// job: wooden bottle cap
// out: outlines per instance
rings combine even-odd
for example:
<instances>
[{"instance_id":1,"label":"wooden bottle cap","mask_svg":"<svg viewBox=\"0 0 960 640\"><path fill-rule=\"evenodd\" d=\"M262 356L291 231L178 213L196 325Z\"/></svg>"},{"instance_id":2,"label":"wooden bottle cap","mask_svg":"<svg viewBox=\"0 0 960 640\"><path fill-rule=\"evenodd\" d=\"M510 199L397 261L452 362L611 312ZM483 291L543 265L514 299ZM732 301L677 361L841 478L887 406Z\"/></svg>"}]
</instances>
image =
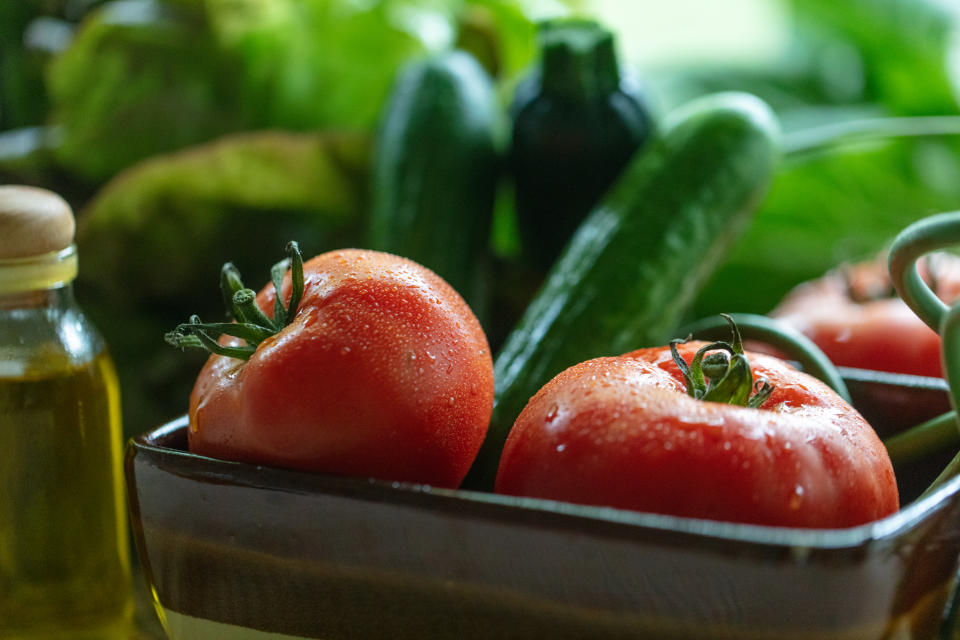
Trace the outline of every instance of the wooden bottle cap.
<instances>
[{"instance_id":1,"label":"wooden bottle cap","mask_svg":"<svg viewBox=\"0 0 960 640\"><path fill-rule=\"evenodd\" d=\"M0 186L0 259L27 258L65 249L73 243L75 229L75 220L71 207L62 197L46 189L16 185Z\"/></svg>"}]
</instances>

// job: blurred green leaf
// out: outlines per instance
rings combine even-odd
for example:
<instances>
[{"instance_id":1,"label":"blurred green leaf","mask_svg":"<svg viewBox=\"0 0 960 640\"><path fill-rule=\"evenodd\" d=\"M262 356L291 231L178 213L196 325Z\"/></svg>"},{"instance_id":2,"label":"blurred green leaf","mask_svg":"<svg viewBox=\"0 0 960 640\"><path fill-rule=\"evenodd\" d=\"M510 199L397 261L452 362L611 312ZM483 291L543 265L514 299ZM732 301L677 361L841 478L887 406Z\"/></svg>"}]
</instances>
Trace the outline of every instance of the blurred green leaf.
<instances>
[{"instance_id":1,"label":"blurred green leaf","mask_svg":"<svg viewBox=\"0 0 960 640\"><path fill-rule=\"evenodd\" d=\"M298 129L334 126L339 128L368 129L374 123L399 65L412 56L449 46L453 39L453 16L448 3L440 0L415 2L398 0L358 2L343 0L205 0L207 14L216 37L238 62L242 94L237 107L243 111L246 123L251 127L274 126Z\"/></svg>"},{"instance_id":2,"label":"blurred green leaf","mask_svg":"<svg viewBox=\"0 0 960 640\"><path fill-rule=\"evenodd\" d=\"M53 165L53 154L55 134L46 127L24 127L0 132L0 183L18 181L19 176L36 176Z\"/></svg>"},{"instance_id":3,"label":"blurred green leaf","mask_svg":"<svg viewBox=\"0 0 960 640\"><path fill-rule=\"evenodd\" d=\"M556 0L116 0L88 14L70 47L55 59L48 73L53 122L62 126L63 136L58 158L68 168L96 183L141 159L211 139L228 132L276 127L291 130L329 129L367 131L373 128L398 66L410 58L455 45L464 33L472 43L467 48L482 56L484 48L503 74L514 74L530 62L534 19L567 11L565 4Z\"/></svg>"},{"instance_id":4,"label":"blurred green leaf","mask_svg":"<svg viewBox=\"0 0 960 640\"><path fill-rule=\"evenodd\" d=\"M232 62L211 38L199 3L191 9L151 0L124 0L104 5L83 22L71 46L54 60L48 72L48 86L53 104L52 120L59 125L62 135L57 156L64 166L89 180L100 181L147 156L187 146L242 127L243 123L236 108L240 95L237 74Z\"/></svg>"},{"instance_id":5,"label":"blurred green leaf","mask_svg":"<svg viewBox=\"0 0 960 640\"><path fill-rule=\"evenodd\" d=\"M298 239L305 251L320 251L358 225L363 202L367 148L366 136L258 132L231 135L211 143L147 160L118 176L81 212L78 242L84 264L80 281L113 303L128 306L159 303L185 309L206 296L204 277L216 282L221 264L231 259L240 266L265 272L289 239Z\"/></svg>"},{"instance_id":6,"label":"blurred green leaf","mask_svg":"<svg viewBox=\"0 0 960 640\"><path fill-rule=\"evenodd\" d=\"M863 258L885 247L904 226L928 214L960 208L960 141L955 137L931 137L857 143L820 155L806 156L782 167L767 200L744 238L704 291L695 307L695 315L700 317L720 312L768 312L794 284L820 275L842 261Z\"/></svg>"},{"instance_id":7,"label":"blurred green leaf","mask_svg":"<svg viewBox=\"0 0 960 640\"><path fill-rule=\"evenodd\" d=\"M531 63L535 54L536 22L570 14L570 5L580 5L575 1L559 2L524 0L466 0L458 14L459 31L457 46L472 53L496 79L510 81Z\"/></svg>"},{"instance_id":8,"label":"blurred green leaf","mask_svg":"<svg viewBox=\"0 0 960 640\"><path fill-rule=\"evenodd\" d=\"M25 32L29 23L42 12L41 3L36 1L18 0L0 2L0 130L42 124L45 118L47 102L42 73L44 58L41 54L29 51L25 45Z\"/></svg>"},{"instance_id":9,"label":"blurred green leaf","mask_svg":"<svg viewBox=\"0 0 960 640\"><path fill-rule=\"evenodd\" d=\"M450 45L453 39L453 14L444 0L373 0L366 2L341 0L117 0L89 13L70 47L55 59L48 72L53 121L63 129L58 158L65 166L92 181L101 181L143 158L209 140L228 132L276 127L295 130L344 129L367 130L373 125L397 67L407 58Z\"/></svg>"},{"instance_id":10,"label":"blurred green leaf","mask_svg":"<svg viewBox=\"0 0 960 640\"><path fill-rule=\"evenodd\" d=\"M787 0L791 11L789 37L781 55L749 64L669 67L647 71L647 81L658 102L668 108L703 94L726 90L753 92L769 103L781 115L823 106L866 106L885 114L897 116L948 114L957 113L960 96L960 68L950 62L951 56L960 60L960 6L951 8L948 0Z\"/></svg>"},{"instance_id":11,"label":"blurred green leaf","mask_svg":"<svg viewBox=\"0 0 960 640\"><path fill-rule=\"evenodd\" d=\"M883 102L894 115L924 115L957 113L960 93L960 79L956 76L958 70L950 68L950 57L960 54L960 42L957 38L960 27L960 8L945 0L790 0L798 29L821 39L820 47L835 47L836 57L852 55L852 51L842 52L843 47L853 47L862 62L866 100Z\"/></svg>"}]
</instances>

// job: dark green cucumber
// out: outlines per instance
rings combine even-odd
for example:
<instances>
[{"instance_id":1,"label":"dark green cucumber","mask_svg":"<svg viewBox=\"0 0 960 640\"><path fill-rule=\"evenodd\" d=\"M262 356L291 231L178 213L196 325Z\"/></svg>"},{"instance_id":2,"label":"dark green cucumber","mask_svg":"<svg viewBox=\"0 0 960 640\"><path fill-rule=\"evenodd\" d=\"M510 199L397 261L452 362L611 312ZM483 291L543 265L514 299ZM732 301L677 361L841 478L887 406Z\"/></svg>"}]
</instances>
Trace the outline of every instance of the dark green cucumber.
<instances>
[{"instance_id":1,"label":"dark green cucumber","mask_svg":"<svg viewBox=\"0 0 960 640\"><path fill-rule=\"evenodd\" d=\"M528 262L543 274L549 269L578 226L613 183L632 157L652 134L652 122L644 99L632 84L622 80L616 57L612 32L595 22L581 19L560 19L543 23L540 29L541 61L516 88L512 109L513 125L510 165L514 177L517 218L523 252Z\"/></svg>"},{"instance_id":2,"label":"dark green cucumber","mask_svg":"<svg viewBox=\"0 0 960 640\"><path fill-rule=\"evenodd\" d=\"M663 134L632 161L608 194L579 227L495 360L495 409L487 438L464 486L491 489L504 442L517 415L539 388L566 367L593 357L619 354L641 347L666 344L694 298L734 242L740 237L767 190L776 163L778 130L775 117L767 105L750 94L726 93L702 97L672 113Z\"/></svg>"},{"instance_id":3,"label":"dark green cucumber","mask_svg":"<svg viewBox=\"0 0 960 640\"><path fill-rule=\"evenodd\" d=\"M404 256L429 267L450 283L473 307L482 306L485 278L484 264L488 254L490 227L499 168L497 136L503 121L491 79L475 59L465 52L455 51L412 62L402 70L387 103L376 142L373 166L369 242L370 247Z\"/></svg>"}]
</instances>

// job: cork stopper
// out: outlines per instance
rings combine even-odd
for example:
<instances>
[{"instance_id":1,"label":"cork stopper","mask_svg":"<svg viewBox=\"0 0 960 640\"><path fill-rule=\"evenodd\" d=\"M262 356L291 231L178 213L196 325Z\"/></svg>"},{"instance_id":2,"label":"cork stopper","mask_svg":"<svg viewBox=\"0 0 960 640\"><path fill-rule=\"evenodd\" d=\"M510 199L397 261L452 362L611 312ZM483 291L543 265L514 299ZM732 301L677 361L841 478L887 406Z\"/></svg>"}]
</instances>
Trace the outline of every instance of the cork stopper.
<instances>
[{"instance_id":1,"label":"cork stopper","mask_svg":"<svg viewBox=\"0 0 960 640\"><path fill-rule=\"evenodd\" d=\"M65 249L73 243L75 229L75 220L70 206L62 197L48 190L27 186L9 185L0 187L0 259L15 259L37 256Z\"/></svg>"}]
</instances>

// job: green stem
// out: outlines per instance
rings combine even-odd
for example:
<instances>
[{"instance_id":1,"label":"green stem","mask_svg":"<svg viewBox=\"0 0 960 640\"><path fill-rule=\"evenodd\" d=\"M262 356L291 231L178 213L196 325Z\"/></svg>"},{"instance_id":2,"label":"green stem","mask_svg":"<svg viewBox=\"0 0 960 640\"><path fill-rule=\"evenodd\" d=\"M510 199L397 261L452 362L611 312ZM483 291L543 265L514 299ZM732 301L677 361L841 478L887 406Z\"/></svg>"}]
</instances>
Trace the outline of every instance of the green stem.
<instances>
[{"instance_id":1,"label":"green stem","mask_svg":"<svg viewBox=\"0 0 960 640\"><path fill-rule=\"evenodd\" d=\"M888 262L891 280L898 294L925 323L939 333L942 320L948 308L922 279L915 263L926 254L960 243L960 212L950 212L927 217L908 226L893 240L888 258Z\"/></svg>"},{"instance_id":2,"label":"green stem","mask_svg":"<svg viewBox=\"0 0 960 640\"><path fill-rule=\"evenodd\" d=\"M960 454L957 454L947 465L944 469L924 491L917 499L919 500L926 497L960 473Z\"/></svg>"},{"instance_id":3,"label":"green stem","mask_svg":"<svg viewBox=\"0 0 960 640\"><path fill-rule=\"evenodd\" d=\"M941 359L950 394L951 405L955 413L960 405L960 301L951 306L944 304L921 277L917 268L917 261L932 252L960 244L960 212L949 212L928 217L911 224L896 237L891 247L888 259L891 279L899 295L916 314L929 326L939 333L941 340ZM909 448L920 450L930 435L929 430L922 430L923 424L901 435L897 445L900 449ZM922 495L926 495L960 472L960 456L957 456ZM943 446L957 446L945 442Z\"/></svg>"},{"instance_id":4,"label":"green stem","mask_svg":"<svg viewBox=\"0 0 960 640\"><path fill-rule=\"evenodd\" d=\"M950 390L952 407L956 410L960 403L960 302L949 308L921 278L916 262L928 254L960 243L960 211L929 216L908 226L895 238L890 250L888 261L891 280L898 294L921 319L941 336L942 342L941 356L945 376Z\"/></svg>"},{"instance_id":5,"label":"green stem","mask_svg":"<svg viewBox=\"0 0 960 640\"><path fill-rule=\"evenodd\" d=\"M842 377L836 368L817 346L808 338L795 330L770 317L753 314L730 314L742 334L747 338L763 342L782 351L791 359L799 363L804 371L823 381L847 401L850 402L850 396ZM729 329L726 321L712 315L682 328L681 333L704 339L714 339Z\"/></svg>"},{"instance_id":6,"label":"green stem","mask_svg":"<svg viewBox=\"0 0 960 640\"><path fill-rule=\"evenodd\" d=\"M716 342L703 347L697 351L690 365L680 356L677 346L686 342L686 340L676 339L670 341L671 355L684 377L688 395L698 399L702 398L707 393L707 373L703 370L702 363L708 352L721 349L727 350L734 354L733 348L728 343L722 342ZM726 374L729 368L729 360L725 359L722 372L713 367L713 377L719 378Z\"/></svg>"},{"instance_id":7,"label":"green stem","mask_svg":"<svg viewBox=\"0 0 960 640\"><path fill-rule=\"evenodd\" d=\"M838 146L894 138L939 136L960 134L960 116L922 116L910 117L873 118L853 120L802 129L785 135L783 145L784 155L791 159L826 151Z\"/></svg>"},{"instance_id":8,"label":"green stem","mask_svg":"<svg viewBox=\"0 0 960 640\"><path fill-rule=\"evenodd\" d=\"M749 362L743 352L741 336L736 323L730 315L721 314L733 336L732 344L720 341L708 344L698 349L689 366L679 353L677 346L685 340L671 340L670 345L672 357L683 375L688 393L691 397L701 400L757 408L769 397L773 389L765 380L755 386ZM750 397L752 391L757 391L759 396ZM721 350L729 352L729 356L719 352Z\"/></svg>"},{"instance_id":9,"label":"green stem","mask_svg":"<svg viewBox=\"0 0 960 640\"><path fill-rule=\"evenodd\" d=\"M246 360L250 358L259 344L292 322L300 305L305 287L302 258L298 244L292 241L286 247L288 258L274 265L271 271L271 278L275 291L274 318L267 316L256 302L256 292L245 287L239 272L232 263L226 263L221 270L220 279L221 295L229 314L236 322L202 323L198 316L192 316L188 323L181 324L165 335L165 340L173 346L182 349L193 348L206 350L214 354ZM285 307L282 299L281 286L288 268L291 273L291 296L289 304ZM240 346L227 346L219 344L219 338L228 335L242 340L247 344Z\"/></svg>"},{"instance_id":10,"label":"green stem","mask_svg":"<svg viewBox=\"0 0 960 640\"><path fill-rule=\"evenodd\" d=\"M237 322L249 324L260 327L272 334L284 326L270 319L262 310L256 302L256 293L250 289L244 288L234 293L229 308L230 314Z\"/></svg>"},{"instance_id":11,"label":"green stem","mask_svg":"<svg viewBox=\"0 0 960 640\"><path fill-rule=\"evenodd\" d=\"M727 371L715 384L713 379L702 399L706 401L719 402L741 406L747 406L750 394L753 389L752 371L746 358L741 354L735 354L730 358Z\"/></svg>"},{"instance_id":12,"label":"green stem","mask_svg":"<svg viewBox=\"0 0 960 640\"><path fill-rule=\"evenodd\" d=\"M891 459L895 465L911 462L920 459L933 452L960 445L960 429L958 431L957 412L950 411L888 438L884 442Z\"/></svg>"},{"instance_id":13,"label":"green stem","mask_svg":"<svg viewBox=\"0 0 960 640\"><path fill-rule=\"evenodd\" d=\"M950 394L951 404L955 412L960 405L960 300L946 311L941 320L939 332L941 337L941 350L942 366Z\"/></svg>"},{"instance_id":14,"label":"green stem","mask_svg":"<svg viewBox=\"0 0 960 640\"><path fill-rule=\"evenodd\" d=\"M239 271L232 262L227 262L222 266L220 276L220 288L224 306L228 313L233 309L233 298L235 293L245 288Z\"/></svg>"}]
</instances>

